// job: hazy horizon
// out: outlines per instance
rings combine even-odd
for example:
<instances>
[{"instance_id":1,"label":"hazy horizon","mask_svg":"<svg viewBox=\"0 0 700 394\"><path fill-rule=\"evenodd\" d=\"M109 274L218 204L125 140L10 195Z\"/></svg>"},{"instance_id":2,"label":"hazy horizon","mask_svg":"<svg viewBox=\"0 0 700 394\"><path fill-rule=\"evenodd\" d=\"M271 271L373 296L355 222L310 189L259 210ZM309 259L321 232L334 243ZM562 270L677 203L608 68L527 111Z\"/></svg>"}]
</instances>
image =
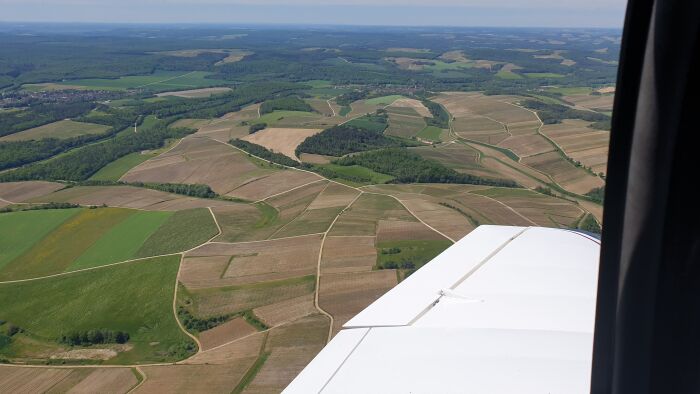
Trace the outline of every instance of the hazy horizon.
<instances>
[{"instance_id":1,"label":"hazy horizon","mask_svg":"<svg viewBox=\"0 0 700 394\"><path fill-rule=\"evenodd\" d=\"M483 0L473 0L466 3L453 0L436 0L429 8L414 0L385 0L381 2L370 2L366 0L328 0L322 3L308 0L292 4L267 0L259 0L255 4L245 1L228 2L220 0L208 0L196 3L179 0L124 0L117 4L102 0L57 0L49 4L36 0L0 0L0 6L3 10L0 22L11 23L65 23L190 24L309 25L451 27L531 27L554 28L622 28L626 2L621 0L607 1L536 0L532 1L514 0L503 1L496 4Z\"/></svg>"}]
</instances>

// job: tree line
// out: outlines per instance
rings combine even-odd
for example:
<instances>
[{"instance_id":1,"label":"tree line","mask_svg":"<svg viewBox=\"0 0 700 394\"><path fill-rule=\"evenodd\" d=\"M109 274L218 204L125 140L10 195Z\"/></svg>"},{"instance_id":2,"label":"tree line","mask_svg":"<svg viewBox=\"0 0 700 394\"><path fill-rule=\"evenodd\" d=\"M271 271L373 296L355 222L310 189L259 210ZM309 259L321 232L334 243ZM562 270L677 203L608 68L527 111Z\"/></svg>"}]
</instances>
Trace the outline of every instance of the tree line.
<instances>
[{"instance_id":1,"label":"tree line","mask_svg":"<svg viewBox=\"0 0 700 394\"><path fill-rule=\"evenodd\" d=\"M290 96L288 97L284 97L268 100L262 103L260 107L260 113L265 114L270 113L276 110L301 111L304 112L312 112L313 108L309 104L298 97L294 96Z\"/></svg>"},{"instance_id":2,"label":"tree line","mask_svg":"<svg viewBox=\"0 0 700 394\"><path fill-rule=\"evenodd\" d=\"M272 162L278 164L291 167L296 167L300 166L300 163L283 154L270 151L263 146L239 139L233 139L228 142L234 146L239 148L250 154Z\"/></svg>"},{"instance_id":3,"label":"tree line","mask_svg":"<svg viewBox=\"0 0 700 394\"><path fill-rule=\"evenodd\" d=\"M181 138L194 132L194 129L178 128L169 128L166 121L159 121L155 126L137 133L131 133L120 135L100 143L86 146L46 162L38 163L0 174L0 182L27 180L53 180L82 181L87 179L103 167L113 161L130 153L161 148L166 140L176 138Z\"/></svg>"},{"instance_id":4,"label":"tree line","mask_svg":"<svg viewBox=\"0 0 700 394\"><path fill-rule=\"evenodd\" d=\"M367 152L345 157L335 160L334 164L346 166L359 165L381 173L396 177L392 182L399 183L452 183L486 185L508 187L518 187L516 182L509 180L484 178L472 175L460 173L441 164L437 161L426 159L417 154L406 149L391 148Z\"/></svg>"},{"instance_id":5,"label":"tree line","mask_svg":"<svg viewBox=\"0 0 700 394\"><path fill-rule=\"evenodd\" d=\"M592 111L579 110L563 105L546 103L536 100L528 99L521 102L520 104L527 108L537 111L538 114L541 120L544 124L556 124L560 123L565 119L579 119L590 122L597 122L598 127L602 127L605 123L610 121L610 117L604 114Z\"/></svg>"},{"instance_id":6,"label":"tree line","mask_svg":"<svg viewBox=\"0 0 700 394\"><path fill-rule=\"evenodd\" d=\"M129 333L124 331L103 329L94 329L90 330L85 330L75 331L64 334L59 338L59 342L73 346L85 346L110 343L125 344L130 338Z\"/></svg>"},{"instance_id":7,"label":"tree line","mask_svg":"<svg viewBox=\"0 0 700 394\"><path fill-rule=\"evenodd\" d=\"M100 134L87 134L63 139L51 138L46 138L39 140L27 140L0 142L0 170L17 167L45 159L67 151L93 142L112 137L122 130L130 126L137 117L132 111L112 109L98 116L83 117L76 120L112 126L111 128ZM138 117L138 123L142 121L143 117Z\"/></svg>"},{"instance_id":8,"label":"tree line","mask_svg":"<svg viewBox=\"0 0 700 394\"><path fill-rule=\"evenodd\" d=\"M44 103L31 106L27 109L7 111L0 111L0 137L16 133L21 131L40 126L60 120L78 117L92 110L96 106L90 102L70 102L68 103Z\"/></svg>"}]
</instances>

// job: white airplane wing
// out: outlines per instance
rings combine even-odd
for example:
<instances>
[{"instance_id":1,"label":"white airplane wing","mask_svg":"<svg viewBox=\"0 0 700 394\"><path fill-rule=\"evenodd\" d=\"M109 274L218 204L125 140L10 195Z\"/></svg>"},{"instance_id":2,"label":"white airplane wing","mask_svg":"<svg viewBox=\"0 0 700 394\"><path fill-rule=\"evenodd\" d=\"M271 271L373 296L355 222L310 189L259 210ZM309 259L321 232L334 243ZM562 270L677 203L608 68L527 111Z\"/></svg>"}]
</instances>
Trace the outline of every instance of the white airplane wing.
<instances>
[{"instance_id":1,"label":"white airplane wing","mask_svg":"<svg viewBox=\"0 0 700 394\"><path fill-rule=\"evenodd\" d=\"M575 231L533 227L480 226L391 290L353 318L292 382L283 393L589 393L599 252L599 240Z\"/></svg>"}]
</instances>

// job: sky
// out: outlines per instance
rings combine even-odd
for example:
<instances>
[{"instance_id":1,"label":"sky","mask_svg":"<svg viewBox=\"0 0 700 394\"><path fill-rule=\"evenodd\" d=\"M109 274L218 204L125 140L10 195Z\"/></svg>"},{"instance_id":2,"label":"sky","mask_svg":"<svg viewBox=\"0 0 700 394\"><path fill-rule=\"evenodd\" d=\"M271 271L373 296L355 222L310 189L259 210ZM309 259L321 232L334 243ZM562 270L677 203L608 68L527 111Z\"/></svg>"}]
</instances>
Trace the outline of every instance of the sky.
<instances>
[{"instance_id":1,"label":"sky","mask_svg":"<svg viewBox=\"0 0 700 394\"><path fill-rule=\"evenodd\" d=\"M480 26L503 27L599 27L622 28L626 0L322 0L297 0L293 1L271 0L46 0L0 0L0 22L89 22L112 23L165 23L270 24L304 24L410 26Z\"/></svg>"}]
</instances>

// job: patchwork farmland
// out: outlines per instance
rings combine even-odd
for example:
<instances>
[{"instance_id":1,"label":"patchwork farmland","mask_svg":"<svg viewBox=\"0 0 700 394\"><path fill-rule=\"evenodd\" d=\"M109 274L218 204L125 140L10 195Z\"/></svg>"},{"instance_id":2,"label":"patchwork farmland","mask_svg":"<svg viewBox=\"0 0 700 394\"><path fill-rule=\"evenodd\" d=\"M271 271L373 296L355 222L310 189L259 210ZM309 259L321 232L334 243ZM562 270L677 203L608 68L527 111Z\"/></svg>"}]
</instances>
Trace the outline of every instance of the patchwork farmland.
<instances>
[{"instance_id":1,"label":"patchwork farmland","mask_svg":"<svg viewBox=\"0 0 700 394\"><path fill-rule=\"evenodd\" d=\"M542 226L600 232L609 140L609 119L614 93L615 40L595 32L522 32L524 39L484 31L403 31L406 37L382 31L363 38L352 31L310 35L293 30L175 30L165 27L112 38L111 32L88 35L90 42L66 32L59 41L42 36L4 37L20 46L38 46L47 56L17 64L23 53L7 53L7 71L0 79L0 392L103 392L272 393L281 391L352 317L479 225ZM102 48L86 60L82 52Z\"/></svg>"}]
</instances>

